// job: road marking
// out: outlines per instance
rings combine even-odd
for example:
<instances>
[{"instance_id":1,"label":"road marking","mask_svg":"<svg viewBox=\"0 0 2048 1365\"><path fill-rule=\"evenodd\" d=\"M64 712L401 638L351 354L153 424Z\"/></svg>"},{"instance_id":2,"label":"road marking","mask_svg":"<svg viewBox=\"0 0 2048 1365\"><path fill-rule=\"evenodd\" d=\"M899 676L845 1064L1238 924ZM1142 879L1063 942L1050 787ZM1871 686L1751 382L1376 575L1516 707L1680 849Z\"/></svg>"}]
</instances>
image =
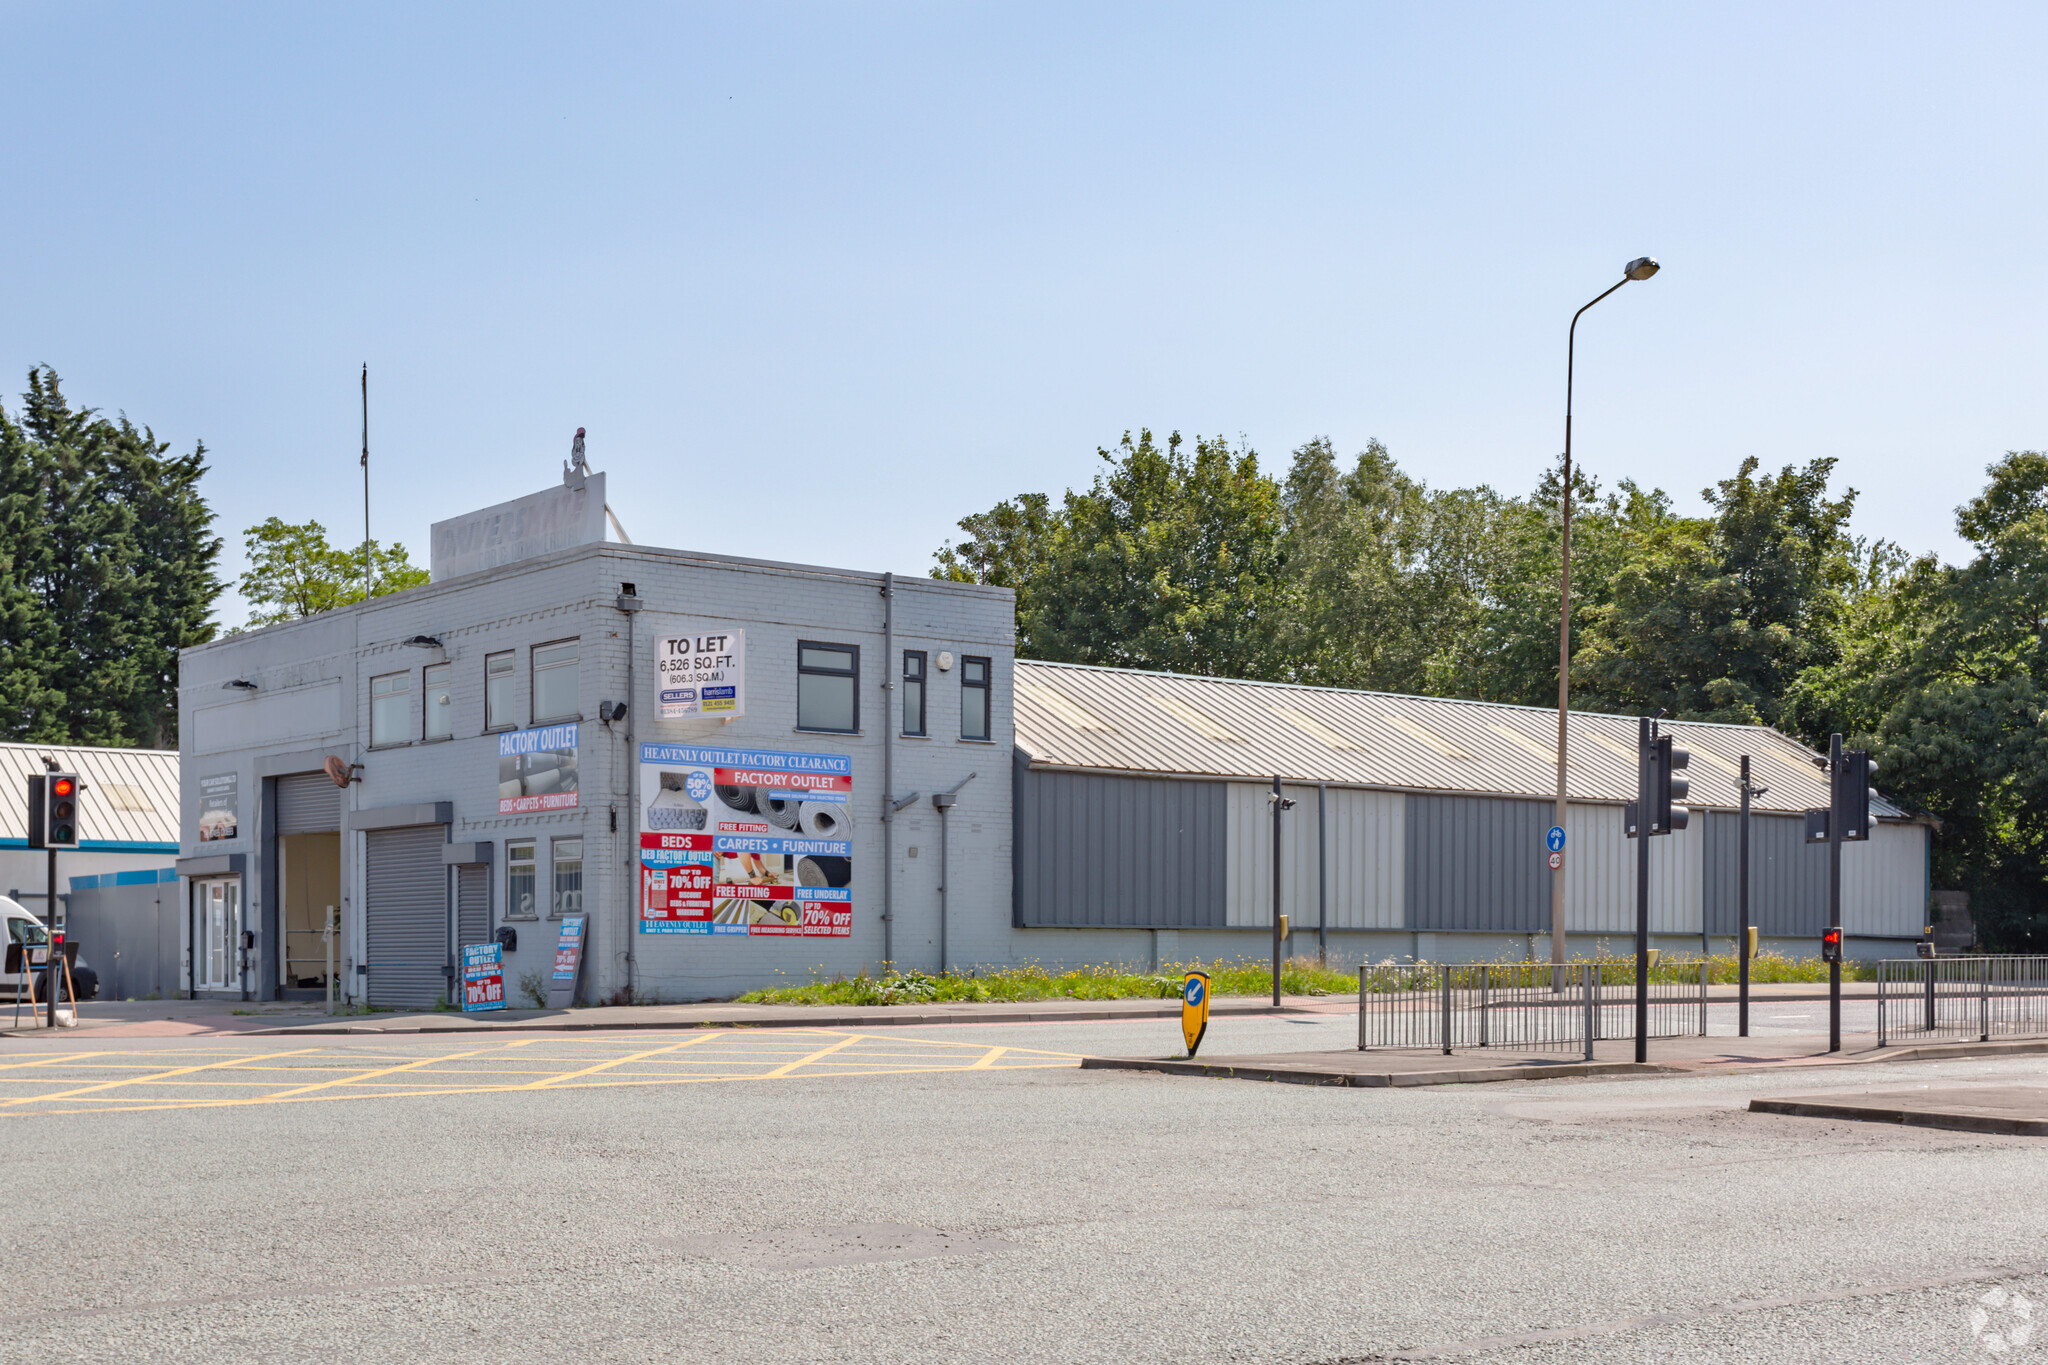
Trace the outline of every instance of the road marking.
<instances>
[{"instance_id":1,"label":"road marking","mask_svg":"<svg viewBox=\"0 0 2048 1365\"><path fill-rule=\"evenodd\" d=\"M302 1095L334 1087L348 1085L430 1065L442 1060L462 1060L490 1051L505 1051L505 1046L494 1048L480 1048L464 1053L452 1054L446 1057L426 1057L378 1070L340 1077L303 1086L260 1098L261 1102L279 1102Z\"/></svg>"},{"instance_id":2,"label":"road marking","mask_svg":"<svg viewBox=\"0 0 2048 1365\"><path fill-rule=\"evenodd\" d=\"M996 1046L990 1048L983 1056L969 1066L968 1070L988 1069L997 1058L1009 1050L1006 1046Z\"/></svg>"},{"instance_id":3,"label":"road marking","mask_svg":"<svg viewBox=\"0 0 2048 1365\"><path fill-rule=\"evenodd\" d=\"M773 1079L786 1077L797 1068L820 1059L862 1040L864 1035L848 1034L837 1042L803 1057L789 1062L766 1073L761 1079Z\"/></svg>"},{"instance_id":4,"label":"road marking","mask_svg":"<svg viewBox=\"0 0 2048 1365\"><path fill-rule=\"evenodd\" d=\"M537 1089L544 1088L561 1081L565 1081L600 1072L625 1063L690 1047L714 1039L717 1035L708 1033L663 1047L647 1050L599 1063L577 1071L563 1074L528 1083L523 1088Z\"/></svg>"},{"instance_id":5,"label":"road marking","mask_svg":"<svg viewBox=\"0 0 2048 1365\"><path fill-rule=\"evenodd\" d=\"M249 1054L220 1061L170 1070L153 1074L106 1082L70 1091L41 1096L20 1096L0 1101L0 1109L26 1103L66 1099L98 1091L130 1085L156 1082L182 1075L237 1065L243 1061L313 1052L318 1048L303 1048L286 1053Z\"/></svg>"}]
</instances>

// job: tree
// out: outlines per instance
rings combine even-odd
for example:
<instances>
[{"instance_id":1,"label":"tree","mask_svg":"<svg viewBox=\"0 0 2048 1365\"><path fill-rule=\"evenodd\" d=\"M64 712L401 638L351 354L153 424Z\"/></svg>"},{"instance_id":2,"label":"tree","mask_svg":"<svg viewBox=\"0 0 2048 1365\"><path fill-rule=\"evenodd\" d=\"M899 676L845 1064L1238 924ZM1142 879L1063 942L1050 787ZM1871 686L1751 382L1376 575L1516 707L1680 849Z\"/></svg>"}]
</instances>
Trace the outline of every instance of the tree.
<instances>
[{"instance_id":1,"label":"tree","mask_svg":"<svg viewBox=\"0 0 2048 1365\"><path fill-rule=\"evenodd\" d=\"M1648 711L1661 707L1677 718L1776 725L1781 699L1802 669L1828 661L1845 590L1856 575L1846 528L1855 491L1833 500L1825 496L1834 461L1823 458L1760 480L1754 456L1737 473L1704 493L1715 514L1707 519L1672 515L1666 497L1624 484L1626 557L1613 577L1610 600L1588 610L1583 668L1575 668L1587 705L1597 709Z\"/></svg>"},{"instance_id":2,"label":"tree","mask_svg":"<svg viewBox=\"0 0 2048 1365\"><path fill-rule=\"evenodd\" d=\"M363 601L364 547L344 551L331 546L324 527L316 520L294 525L274 516L245 532L245 550L249 565L239 581L240 592L252 609L248 626L254 628L309 616ZM383 546L371 541L369 547L374 596L384 595L428 583L429 571L413 566L402 543Z\"/></svg>"},{"instance_id":3,"label":"tree","mask_svg":"<svg viewBox=\"0 0 2048 1365\"><path fill-rule=\"evenodd\" d=\"M1018 651L1031 658L1245 677L1270 677L1279 598L1280 488L1258 470L1255 451L1231 448L1223 438L1198 439L1191 454L1176 431L1162 447L1143 429L1135 439L1127 432L1115 451L1097 448L1107 466L1086 492L1068 491L1057 510L1043 494L1024 494L958 523L969 539L941 550L933 576L1010 586L1017 592Z\"/></svg>"},{"instance_id":4,"label":"tree","mask_svg":"<svg viewBox=\"0 0 2048 1365\"><path fill-rule=\"evenodd\" d=\"M211 612L221 587L216 571L220 541L210 534L212 515L198 489L206 468L203 444L184 456L172 456L147 428L70 405L53 370L31 370L19 422L0 412L0 695L0 726L10 739L82 744L176 746L176 652L213 637Z\"/></svg>"}]
</instances>

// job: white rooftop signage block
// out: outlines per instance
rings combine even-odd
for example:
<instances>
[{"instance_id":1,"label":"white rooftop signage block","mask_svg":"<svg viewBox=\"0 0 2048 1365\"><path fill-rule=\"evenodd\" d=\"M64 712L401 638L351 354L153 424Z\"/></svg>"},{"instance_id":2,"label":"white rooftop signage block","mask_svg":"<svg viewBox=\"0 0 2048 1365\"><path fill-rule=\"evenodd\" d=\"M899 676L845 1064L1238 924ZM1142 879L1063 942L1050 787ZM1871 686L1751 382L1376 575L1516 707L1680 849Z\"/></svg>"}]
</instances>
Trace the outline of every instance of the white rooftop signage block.
<instances>
[{"instance_id":1,"label":"white rooftop signage block","mask_svg":"<svg viewBox=\"0 0 2048 1365\"><path fill-rule=\"evenodd\" d=\"M571 483L432 524L430 574L433 582L605 540L605 474L592 473Z\"/></svg>"}]
</instances>

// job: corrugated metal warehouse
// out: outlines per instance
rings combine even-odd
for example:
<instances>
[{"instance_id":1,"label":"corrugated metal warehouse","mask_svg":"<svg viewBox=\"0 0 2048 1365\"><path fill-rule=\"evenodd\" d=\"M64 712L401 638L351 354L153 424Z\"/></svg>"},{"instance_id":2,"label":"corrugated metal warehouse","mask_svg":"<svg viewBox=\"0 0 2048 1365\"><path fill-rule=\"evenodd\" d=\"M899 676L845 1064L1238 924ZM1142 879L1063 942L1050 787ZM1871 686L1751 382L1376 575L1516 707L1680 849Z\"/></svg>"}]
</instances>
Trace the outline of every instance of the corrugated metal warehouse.
<instances>
[{"instance_id":1,"label":"corrugated metal warehouse","mask_svg":"<svg viewBox=\"0 0 2048 1365\"><path fill-rule=\"evenodd\" d=\"M1173 935L1160 955L1207 955L1230 930L1271 929L1271 778L1280 774L1297 805L1283 816L1283 893L1297 952L1320 926L1343 960L1410 953L1439 960L1547 950L1551 880L1544 837L1554 818L1555 712L1547 709L1022 661L1016 662L1013 921L1019 928L1119 927ZM1827 805L1827 786L1810 750L1772 729L1674 722L1666 727L1693 756L1690 828L1652 842L1652 931L1666 947L1698 950L1702 935L1733 935L1737 921L1738 762L1749 754L1753 779L1770 789L1752 802L1751 909L1763 936L1809 956L1826 918L1826 848L1804 843L1803 810ZM1634 845L1623 835L1622 804L1634 797L1636 719L1575 712L1569 724L1566 915L1575 953L1634 933ZM1844 846L1843 925L1863 956L1894 952L1922 931L1928 898L1928 829L1880 801L1872 841Z\"/></svg>"}]
</instances>

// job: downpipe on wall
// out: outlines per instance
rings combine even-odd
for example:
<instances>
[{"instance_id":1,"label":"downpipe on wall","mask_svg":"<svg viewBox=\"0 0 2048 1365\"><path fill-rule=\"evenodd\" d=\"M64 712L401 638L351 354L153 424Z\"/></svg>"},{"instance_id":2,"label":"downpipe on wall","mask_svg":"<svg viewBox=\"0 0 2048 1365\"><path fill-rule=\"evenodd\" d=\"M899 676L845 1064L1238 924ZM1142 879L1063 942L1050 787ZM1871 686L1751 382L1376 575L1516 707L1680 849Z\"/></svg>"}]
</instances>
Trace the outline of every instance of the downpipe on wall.
<instances>
[{"instance_id":1,"label":"downpipe on wall","mask_svg":"<svg viewBox=\"0 0 2048 1365\"><path fill-rule=\"evenodd\" d=\"M948 885L950 880L948 811L956 804L958 792L976 777L977 773L971 772L951 789L933 795L932 804L938 813L941 833L941 847L938 890L939 894L939 967L941 976L950 968L948 941L949 915Z\"/></svg>"}]
</instances>

